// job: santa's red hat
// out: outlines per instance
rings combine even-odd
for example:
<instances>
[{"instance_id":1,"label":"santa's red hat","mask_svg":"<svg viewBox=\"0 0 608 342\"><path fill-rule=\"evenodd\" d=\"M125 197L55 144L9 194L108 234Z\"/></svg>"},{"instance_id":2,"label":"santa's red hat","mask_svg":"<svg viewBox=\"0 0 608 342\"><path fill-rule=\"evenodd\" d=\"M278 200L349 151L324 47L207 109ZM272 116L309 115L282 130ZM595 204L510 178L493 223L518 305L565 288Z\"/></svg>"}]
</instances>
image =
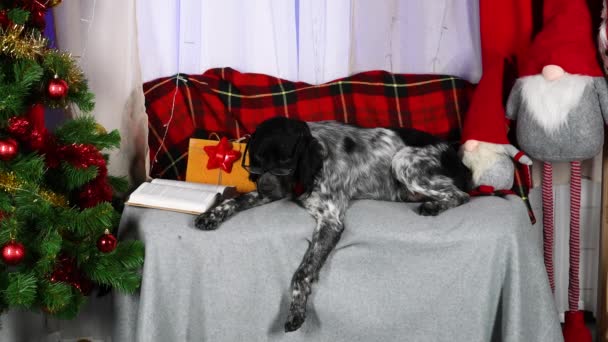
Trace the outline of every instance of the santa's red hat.
<instances>
[{"instance_id":1,"label":"santa's red hat","mask_svg":"<svg viewBox=\"0 0 608 342\"><path fill-rule=\"evenodd\" d=\"M569 73L590 76L604 76L603 72L597 59L596 48L590 12L586 0L544 0L543 6L543 23L542 30L536 35L531 46L519 66L519 77L541 74L544 66L551 65L557 65Z\"/></svg>"},{"instance_id":2,"label":"santa's red hat","mask_svg":"<svg viewBox=\"0 0 608 342\"><path fill-rule=\"evenodd\" d=\"M503 101L504 61L520 54L530 42L532 31L532 0L513 0L507 1L479 0L481 50L483 72L472 99L463 124L462 143L472 139L491 143L504 144L509 143L507 137L507 123Z\"/></svg>"}]
</instances>

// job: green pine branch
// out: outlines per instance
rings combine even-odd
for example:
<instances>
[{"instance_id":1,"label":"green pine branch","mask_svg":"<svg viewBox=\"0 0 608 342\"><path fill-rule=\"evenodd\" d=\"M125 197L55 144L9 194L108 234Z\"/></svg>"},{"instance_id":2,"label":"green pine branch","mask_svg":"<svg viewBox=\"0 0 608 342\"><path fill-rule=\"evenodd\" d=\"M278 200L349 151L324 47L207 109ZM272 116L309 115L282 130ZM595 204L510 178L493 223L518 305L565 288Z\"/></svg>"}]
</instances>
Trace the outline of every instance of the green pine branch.
<instances>
[{"instance_id":1,"label":"green pine branch","mask_svg":"<svg viewBox=\"0 0 608 342\"><path fill-rule=\"evenodd\" d=\"M104 149L112 149L120 147L120 135L118 131L114 130L108 133L99 132L99 125L93 116L85 115L69 121L65 123L55 131L56 137L66 144L91 144L97 147L100 151Z\"/></svg>"},{"instance_id":2,"label":"green pine branch","mask_svg":"<svg viewBox=\"0 0 608 342\"><path fill-rule=\"evenodd\" d=\"M28 104L28 100L32 90L36 84L40 82L43 74L43 68L34 61L30 60L17 60L8 71L4 68L4 74L2 78L3 82L0 85L0 119L6 126L6 122L11 116L21 115L25 110Z\"/></svg>"},{"instance_id":3,"label":"green pine branch","mask_svg":"<svg viewBox=\"0 0 608 342\"><path fill-rule=\"evenodd\" d=\"M36 299L37 287L37 281L35 275L30 272L13 272L8 274L8 285L3 292L5 301L11 306L18 306L28 308L32 306Z\"/></svg>"},{"instance_id":4,"label":"green pine branch","mask_svg":"<svg viewBox=\"0 0 608 342\"><path fill-rule=\"evenodd\" d=\"M80 293L76 289L72 288L72 300L61 310L55 313L54 312L54 317L62 319L70 320L75 318L78 314L82 305L86 302L86 297Z\"/></svg>"},{"instance_id":5,"label":"green pine branch","mask_svg":"<svg viewBox=\"0 0 608 342\"><path fill-rule=\"evenodd\" d=\"M114 193L123 193L129 190L129 183L126 177L121 177L111 176L112 175L108 176L108 182L113 189Z\"/></svg>"},{"instance_id":6,"label":"green pine branch","mask_svg":"<svg viewBox=\"0 0 608 342\"><path fill-rule=\"evenodd\" d=\"M25 24L28 20L29 16L29 12L23 9L19 8L15 8L8 11L8 18L14 23L18 25L25 25Z\"/></svg>"},{"instance_id":7,"label":"green pine branch","mask_svg":"<svg viewBox=\"0 0 608 342\"><path fill-rule=\"evenodd\" d=\"M64 177L64 187L67 191L71 191L77 189L81 187L95 178L98 174L98 168L95 166L90 166L86 168L81 168L75 167L68 162L62 161L61 164L61 169L63 173Z\"/></svg>"},{"instance_id":8,"label":"green pine branch","mask_svg":"<svg viewBox=\"0 0 608 342\"><path fill-rule=\"evenodd\" d=\"M96 206L79 211L74 209L64 210L60 215L60 220L65 223L66 229L67 231L72 232L80 236L85 236L91 233L97 233L99 236L106 229L116 226L120 218L118 214L112 207L111 203L103 202Z\"/></svg>"},{"instance_id":9,"label":"green pine branch","mask_svg":"<svg viewBox=\"0 0 608 342\"><path fill-rule=\"evenodd\" d=\"M141 275L136 271L144 264L144 247L142 241L130 240L119 243L114 251L108 254L97 252L98 257L84 264L82 268L91 279L102 284L109 285L118 290L125 293L130 293L137 289L141 281Z\"/></svg>"},{"instance_id":10,"label":"green pine branch","mask_svg":"<svg viewBox=\"0 0 608 342\"><path fill-rule=\"evenodd\" d=\"M53 283L45 279L46 280L41 281L39 292L40 303L48 312L59 312L69 308L70 304L74 299L73 289L71 285L61 282L57 282Z\"/></svg>"},{"instance_id":11,"label":"green pine branch","mask_svg":"<svg viewBox=\"0 0 608 342\"><path fill-rule=\"evenodd\" d=\"M46 169L47 169L42 155L32 153L25 155L18 155L11 163L5 164L1 167L5 171L12 171L21 180L25 182L40 183L43 179Z\"/></svg>"}]
</instances>

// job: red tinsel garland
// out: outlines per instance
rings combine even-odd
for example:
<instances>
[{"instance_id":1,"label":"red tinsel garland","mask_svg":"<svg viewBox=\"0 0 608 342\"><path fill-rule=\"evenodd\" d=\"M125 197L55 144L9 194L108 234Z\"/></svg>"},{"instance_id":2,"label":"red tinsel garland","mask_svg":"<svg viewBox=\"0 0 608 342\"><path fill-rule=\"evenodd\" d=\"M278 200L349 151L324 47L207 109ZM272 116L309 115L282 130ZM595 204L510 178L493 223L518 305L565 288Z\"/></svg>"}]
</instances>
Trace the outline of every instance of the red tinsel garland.
<instances>
[{"instance_id":1,"label":"red tinsel garland","mask_svg":"<svg viewBox=\"0 0 608 342\"><path fill-rule=\"evenodd\" d=\"M13 117L9 119L7 129L8 133L21 142L26 148L44 155L46 165L51 169L57 168L61 161L65 161L77 168L86 168L90 166L96 166L98 169L98 174L96 178L84 185L81 192L77 195L79 204L81 208L88 208L93 207L102 202L108 202L112 200L112 189L107 180L108 172L106 162L102 154L94 145L82 144L59 145L53 135L45 128L37 128L28 118L22 117Z\"/></svg>"}]
</instances>

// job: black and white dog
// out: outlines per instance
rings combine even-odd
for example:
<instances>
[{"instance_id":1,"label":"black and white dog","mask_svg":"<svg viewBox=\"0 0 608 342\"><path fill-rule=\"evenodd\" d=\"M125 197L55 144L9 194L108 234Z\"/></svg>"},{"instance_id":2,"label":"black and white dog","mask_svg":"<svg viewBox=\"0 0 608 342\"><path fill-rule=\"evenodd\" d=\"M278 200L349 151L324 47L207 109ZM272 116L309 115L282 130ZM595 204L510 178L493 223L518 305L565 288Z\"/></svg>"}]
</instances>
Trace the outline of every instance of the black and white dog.
<instances>
[{"instance_id":1,"label":"black and white dog","mask_svg":"<svg viewBox=\"0 0 608 342\"><path fill-rule=\"evenodd\" d=\"M469 201L470 171L462 164L455 150L446 143L431 135L419 131L407 129L393 130L381 128L365 129L332 121L318 122L306 122L278 117L267 120L259 125L248 143L250 165L243 165L250 173L250 179L257 184L257 192L247 193L236 198L227 200L196 218L195 223L196 227L203 230L212 230L235 213L290 196L311 214L317 222L310 245L291 281L291 302L285 327L285 331L294 331L304 323L307 298L311 292L311 286L328 256L339 240L344 227L344 218L351 199L371 199L393 201L423 202L419 208L420 215L435 215ZM300 188L304 191L293 190Z\"/></svg>"}]
</instances>

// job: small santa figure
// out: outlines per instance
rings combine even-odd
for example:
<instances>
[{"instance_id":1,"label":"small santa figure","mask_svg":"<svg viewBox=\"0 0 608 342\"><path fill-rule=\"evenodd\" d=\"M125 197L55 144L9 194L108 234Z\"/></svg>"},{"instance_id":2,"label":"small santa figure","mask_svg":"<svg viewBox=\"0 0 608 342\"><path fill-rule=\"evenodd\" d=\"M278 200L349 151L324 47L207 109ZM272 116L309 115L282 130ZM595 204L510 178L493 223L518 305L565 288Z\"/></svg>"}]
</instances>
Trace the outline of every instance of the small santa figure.
<instances>
[{"instance_id":1,"label":"small santa figure","mask_svg":"<svg viewBox=\"0 0 608 342\"><path fill-rule=\"evenodd\" d=\"M552 177L552 162L570 162L571 169L570 186L570 264L568 298L569 309L566 313L564 332L565 341L591 341L591 336L583 321L583 312L579 310L579 252L579 221L581 180L580 161L592 158L600 152L604 139L604 123L608 117L608 89L603 71L596 58L596 49L593 39L590 13L585 0L545 0L543 4L543 25L519 66L519 77L511 91L507 104L507 118L516 121L516 134L519 145L529 156L543 162L542 185L544 251L545 263L551 287L554 291L553 260L553 235L554 227Z\"/></svg>"},{"instance_id":2,"label":"small santa figure","mask_svg":"<svg viewBox=\"0 0 608 342\"><path fill-rule=\"evenodd\" d=\"M477 85L463 123L460 153L463 163L472 171L473 187L472 195L501 195L512 194L515 188L528 207L530 218L534 224L535 220L524 188L527 184L527 167L517 167L521 176L519 186L513 188L515 171L518 164L532 165L532 161L510 143L507 134L509 123L505 116L505 103L508 94L503 86L508 83L509 76L505 71L505 65L510 63L523 52L530 43L533 29L531 0L515 0L509 1L479 0L479 7L482 74Z\"/></svg>"}]
</instances>

